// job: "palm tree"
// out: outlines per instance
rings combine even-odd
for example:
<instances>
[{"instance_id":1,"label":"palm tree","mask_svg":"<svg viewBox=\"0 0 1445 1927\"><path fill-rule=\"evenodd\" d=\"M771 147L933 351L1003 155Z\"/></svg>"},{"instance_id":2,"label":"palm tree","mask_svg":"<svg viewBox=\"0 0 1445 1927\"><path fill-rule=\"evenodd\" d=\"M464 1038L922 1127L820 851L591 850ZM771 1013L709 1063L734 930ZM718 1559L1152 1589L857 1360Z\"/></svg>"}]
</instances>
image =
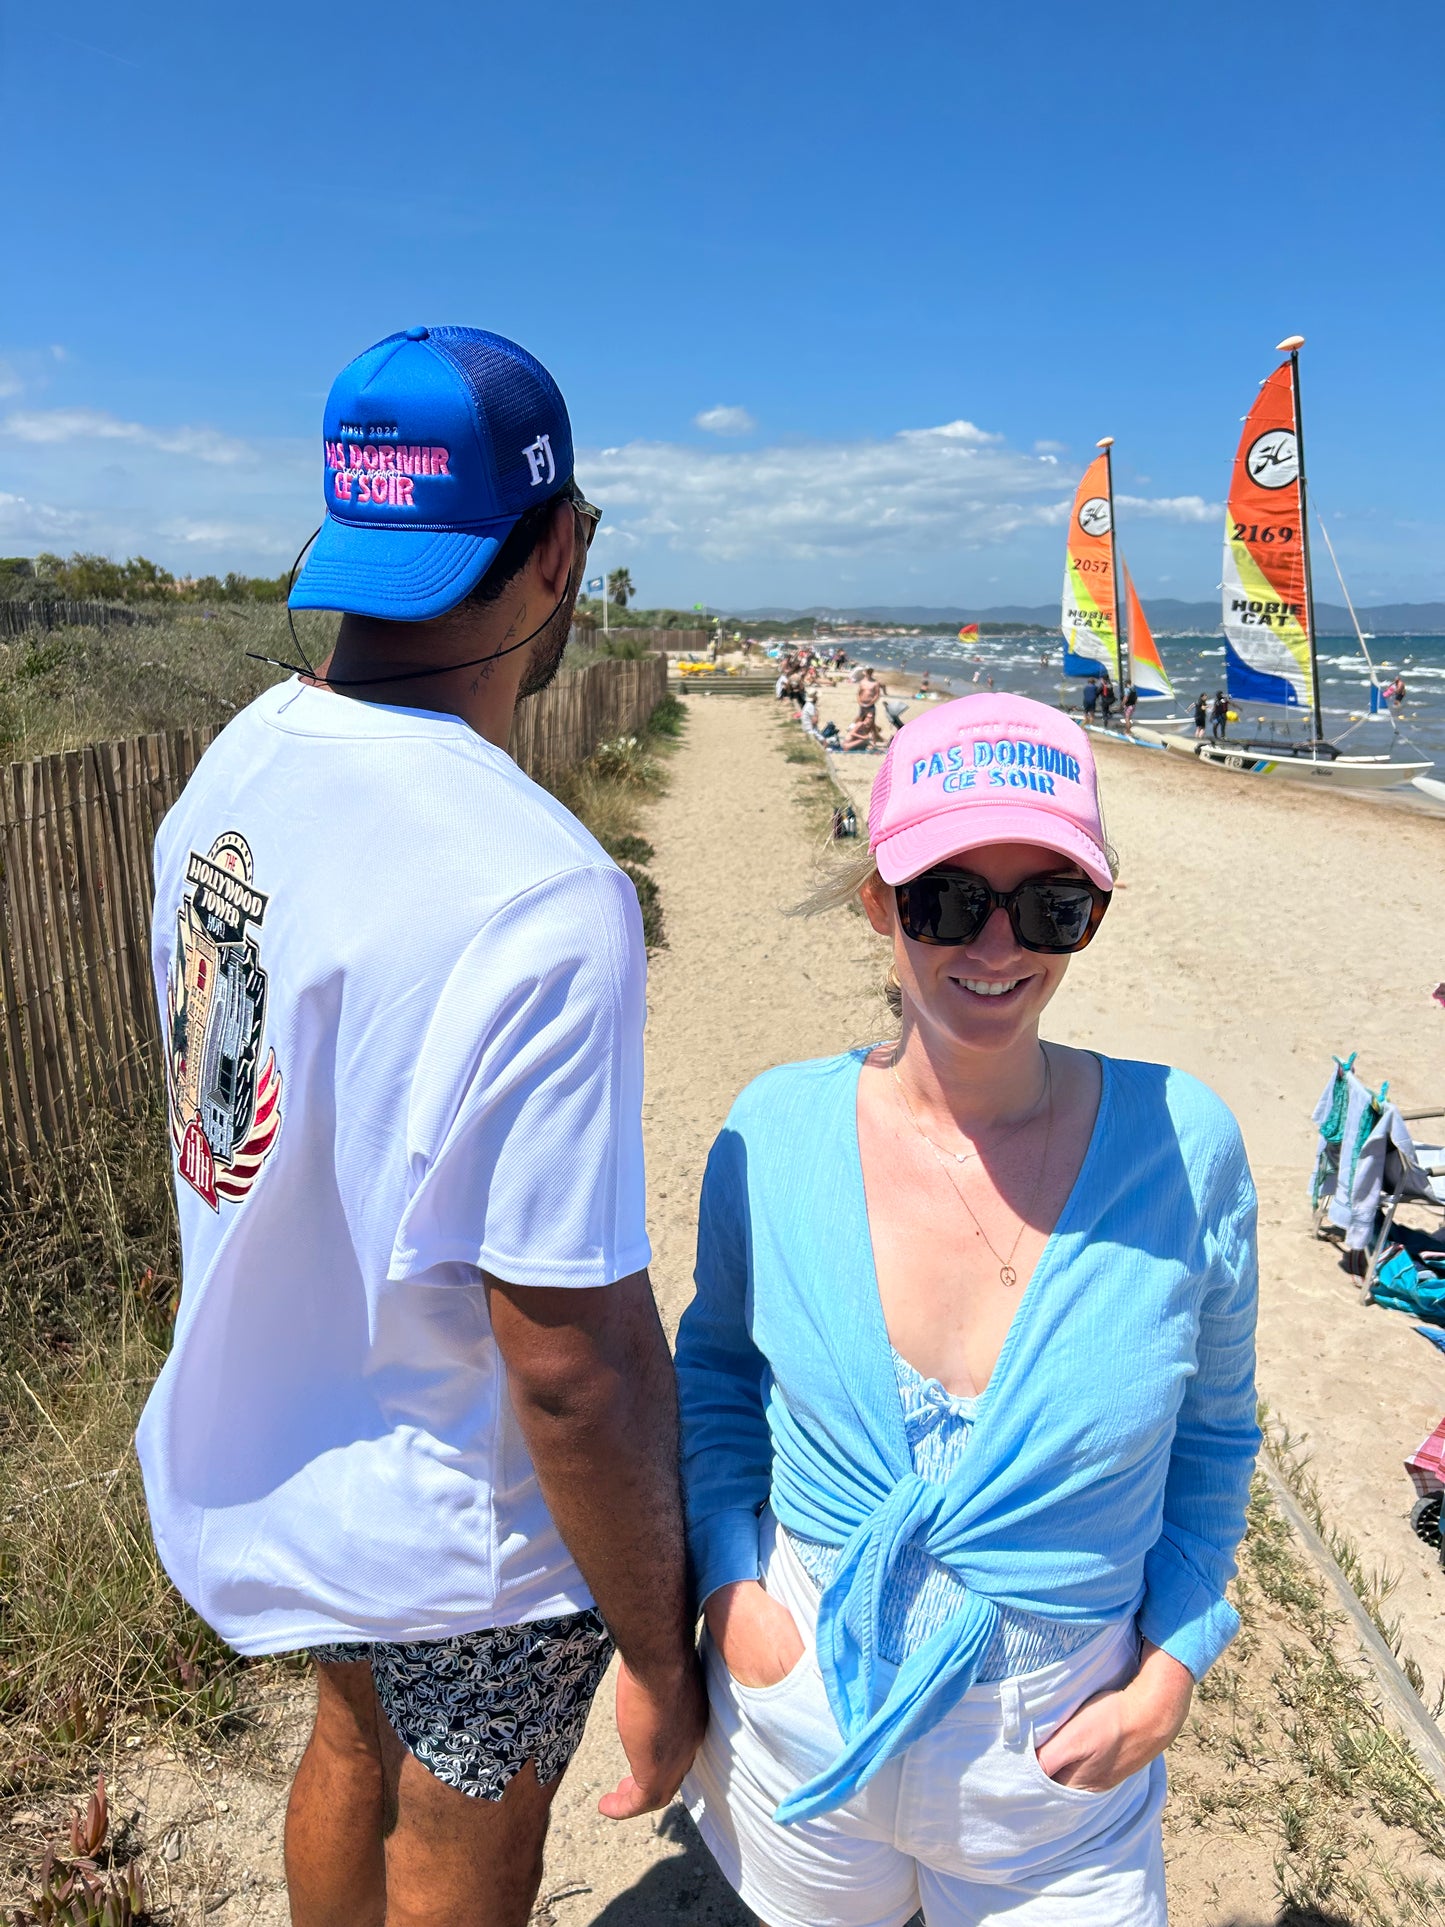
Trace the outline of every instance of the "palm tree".
<instances>
[{"instance_id":1,"label":"palm tree","mask_svg":"<svg viewBox=\"0 0 1445 1927\"><path fill-rule=\"evenodd\" d=\"M608 592L613 603L620 608L626 608L630 597L636 593L628 568L623 567L611 571L608 576Z\"/></svg>"}]
</instances>

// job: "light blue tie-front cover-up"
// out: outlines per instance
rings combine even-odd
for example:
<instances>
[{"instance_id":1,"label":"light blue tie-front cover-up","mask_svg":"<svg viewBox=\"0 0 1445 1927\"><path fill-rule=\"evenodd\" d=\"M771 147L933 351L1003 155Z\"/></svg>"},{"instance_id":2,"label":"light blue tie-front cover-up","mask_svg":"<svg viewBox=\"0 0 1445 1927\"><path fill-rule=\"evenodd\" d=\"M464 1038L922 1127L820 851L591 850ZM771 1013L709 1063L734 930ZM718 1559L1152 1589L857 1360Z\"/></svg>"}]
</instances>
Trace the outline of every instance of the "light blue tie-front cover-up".
<instances>
[{"instance_id":1,"label":"light blue tie-front cover-up","mask_svg":"<svg viewBox=\"0 0 1445 1927\"><path fill-rule=\"evenodd\" d=\"M677 1348L692 1548L701 1598L730 1580L757 1577L758 1512L767 1502L790 1531L842 1549L837 1573L820 1597L816 1654L843 1745L834 1762L780 1805L779 1821L807 1818L840 1805L892 1756L932 1727L970 1686L997 1625L997 1605L1073 1623L1138 1612L1141 1632L1201 1677L1238 1628L1226 1596L1259 1437L1254 1411L1255 1199L1238 1128L1225 1106L1198 1081L1165 1067L1104 1058L1099 1109L1083 1167L1021 1299L979 1409L968 1452L947 1484L931 1485L913 1471L874 1271L857 1138L857 1081L866 1050L767 1072L741 1095L710 1156L701 1205L696 1297L683 1318ZM880 1669L877 1633L884 1593L902 1549L915 1540L969 1588L960 1612L896 1668Z\"/></svg>"}]
</instances>

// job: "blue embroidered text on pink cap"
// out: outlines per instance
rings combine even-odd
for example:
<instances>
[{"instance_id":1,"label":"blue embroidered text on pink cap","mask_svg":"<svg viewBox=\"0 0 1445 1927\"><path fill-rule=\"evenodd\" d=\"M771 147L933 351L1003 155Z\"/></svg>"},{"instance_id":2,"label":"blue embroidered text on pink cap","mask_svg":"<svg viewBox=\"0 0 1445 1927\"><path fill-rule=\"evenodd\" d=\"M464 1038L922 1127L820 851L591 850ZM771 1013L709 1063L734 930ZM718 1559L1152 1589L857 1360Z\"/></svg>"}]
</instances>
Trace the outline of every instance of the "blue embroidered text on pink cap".
<instances>
[{"instance_id":1,"label":"blue embroidered text on pink cap","mask_svg":"<svg viewBox=\"0 0 1445 1927\"><path fill-rule=\"evenodd\" d=\"M1084 730L1060 712L1025 697L982 693L945 703L905 725L892 739L873 786L869 813L870 845L884 882L899 884L970 850L1000 842L1033 844L1065 855L1103 889L1113 888L1091 745Z\"/></svg>"}]
</instances>

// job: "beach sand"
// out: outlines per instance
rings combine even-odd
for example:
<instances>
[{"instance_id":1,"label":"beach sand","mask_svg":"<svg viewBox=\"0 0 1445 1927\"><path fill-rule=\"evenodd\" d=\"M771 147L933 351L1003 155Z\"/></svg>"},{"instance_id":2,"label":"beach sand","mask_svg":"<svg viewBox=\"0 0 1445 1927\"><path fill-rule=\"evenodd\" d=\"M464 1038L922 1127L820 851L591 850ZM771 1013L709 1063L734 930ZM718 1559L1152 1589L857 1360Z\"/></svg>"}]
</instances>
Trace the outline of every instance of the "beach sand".
<instances>
[{"instance_id":1,"label":"beach sand","mask_svg":"<svg viewBox=\"0 0 1445 1927\"><path fill-rule=\"evenodd\" d=\"M1101 756L1111 832L1125 858L1119 898L1093 948L1075 963L1049 1018L1051 1035L1111 1052L1167 1059L1197 1073L1222 1093L1243 1121L1261 1192L1263 1283L1261 1378L1271 1406L1308 1441L1333 1519L1402 1574L1396 1600L1427 1675L1445 1669L1441 1575L1405 1525L1411 1494L1399 1462L1445 1410L1445 1360L1395 1315L1361 1307L1332 1250L1311 1238L1306 1192L1314 1136L1307 1120L1335 1050L1357 1049L1366 1075L1391 1078L1407 1103L1445 1096L1445 1013L1427 1001L1440 970L1429 902L1445 841L1442 826L1273 791L1138 752L1106 747ZM670 1331L690 1297L697 1196L706 1152L737 1091L762 1069L890 1034L880 993L885 957L860 917L843 911L818 924L787 918L826 858L825 779L814 764L784 760L791 738L771 700L696 697L669 791L648 824L670 941L651 964L646 1117L655 1285ZM652 1927L671 1920L713 1927L747 1920L679 1810L617 1825L596 1816L596 1798L623 1770L605 1686L556 1806L536 1927ZM186 1848L176 1867L176 1918L228 1926L286 1920L279 1854L284 1767L304 1738L307 1690L298 1683L271 1696L278 1771L248 1774L238 1761L155 1761L124 1790L147 1799L141 1830L153 1842L179 1824ZM1176 1927L1258 1927L1296 1916L1278 1912L1273 1836L1181 1818L1169 1834L1171 1904ZM1185 1741L1175 1750L1178 1787L1243 1778ZM831 759L863 812L877 757ZM824 712L842 716L849 705L839 690Z\"/></svg>"}]
</instances>

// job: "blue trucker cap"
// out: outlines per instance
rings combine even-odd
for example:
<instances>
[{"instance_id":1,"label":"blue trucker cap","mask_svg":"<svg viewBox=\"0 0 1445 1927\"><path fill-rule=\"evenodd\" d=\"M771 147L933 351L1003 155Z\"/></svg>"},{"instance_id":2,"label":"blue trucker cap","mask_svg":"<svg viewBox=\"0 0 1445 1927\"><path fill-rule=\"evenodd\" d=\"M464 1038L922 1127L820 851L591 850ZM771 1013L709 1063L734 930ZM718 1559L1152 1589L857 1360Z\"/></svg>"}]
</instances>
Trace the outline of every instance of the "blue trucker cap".
<instances>
[{"instance_id":1,"label":"blue trucker cap","mask_svg":"<svg viewBox=\"0 0 1445 1927\"><path fill-rule=\"evenodd\" d=\"M353 360L332 384L323 420L326 518L288 599L292 609L321 608L399 621L424 620L452 608L475 588L525 509L562 489L573 475L573 449L569 419L561 393L545 368L517 343L478 328L418 326L388 337Z\"/></svg>"}]
</instances>

